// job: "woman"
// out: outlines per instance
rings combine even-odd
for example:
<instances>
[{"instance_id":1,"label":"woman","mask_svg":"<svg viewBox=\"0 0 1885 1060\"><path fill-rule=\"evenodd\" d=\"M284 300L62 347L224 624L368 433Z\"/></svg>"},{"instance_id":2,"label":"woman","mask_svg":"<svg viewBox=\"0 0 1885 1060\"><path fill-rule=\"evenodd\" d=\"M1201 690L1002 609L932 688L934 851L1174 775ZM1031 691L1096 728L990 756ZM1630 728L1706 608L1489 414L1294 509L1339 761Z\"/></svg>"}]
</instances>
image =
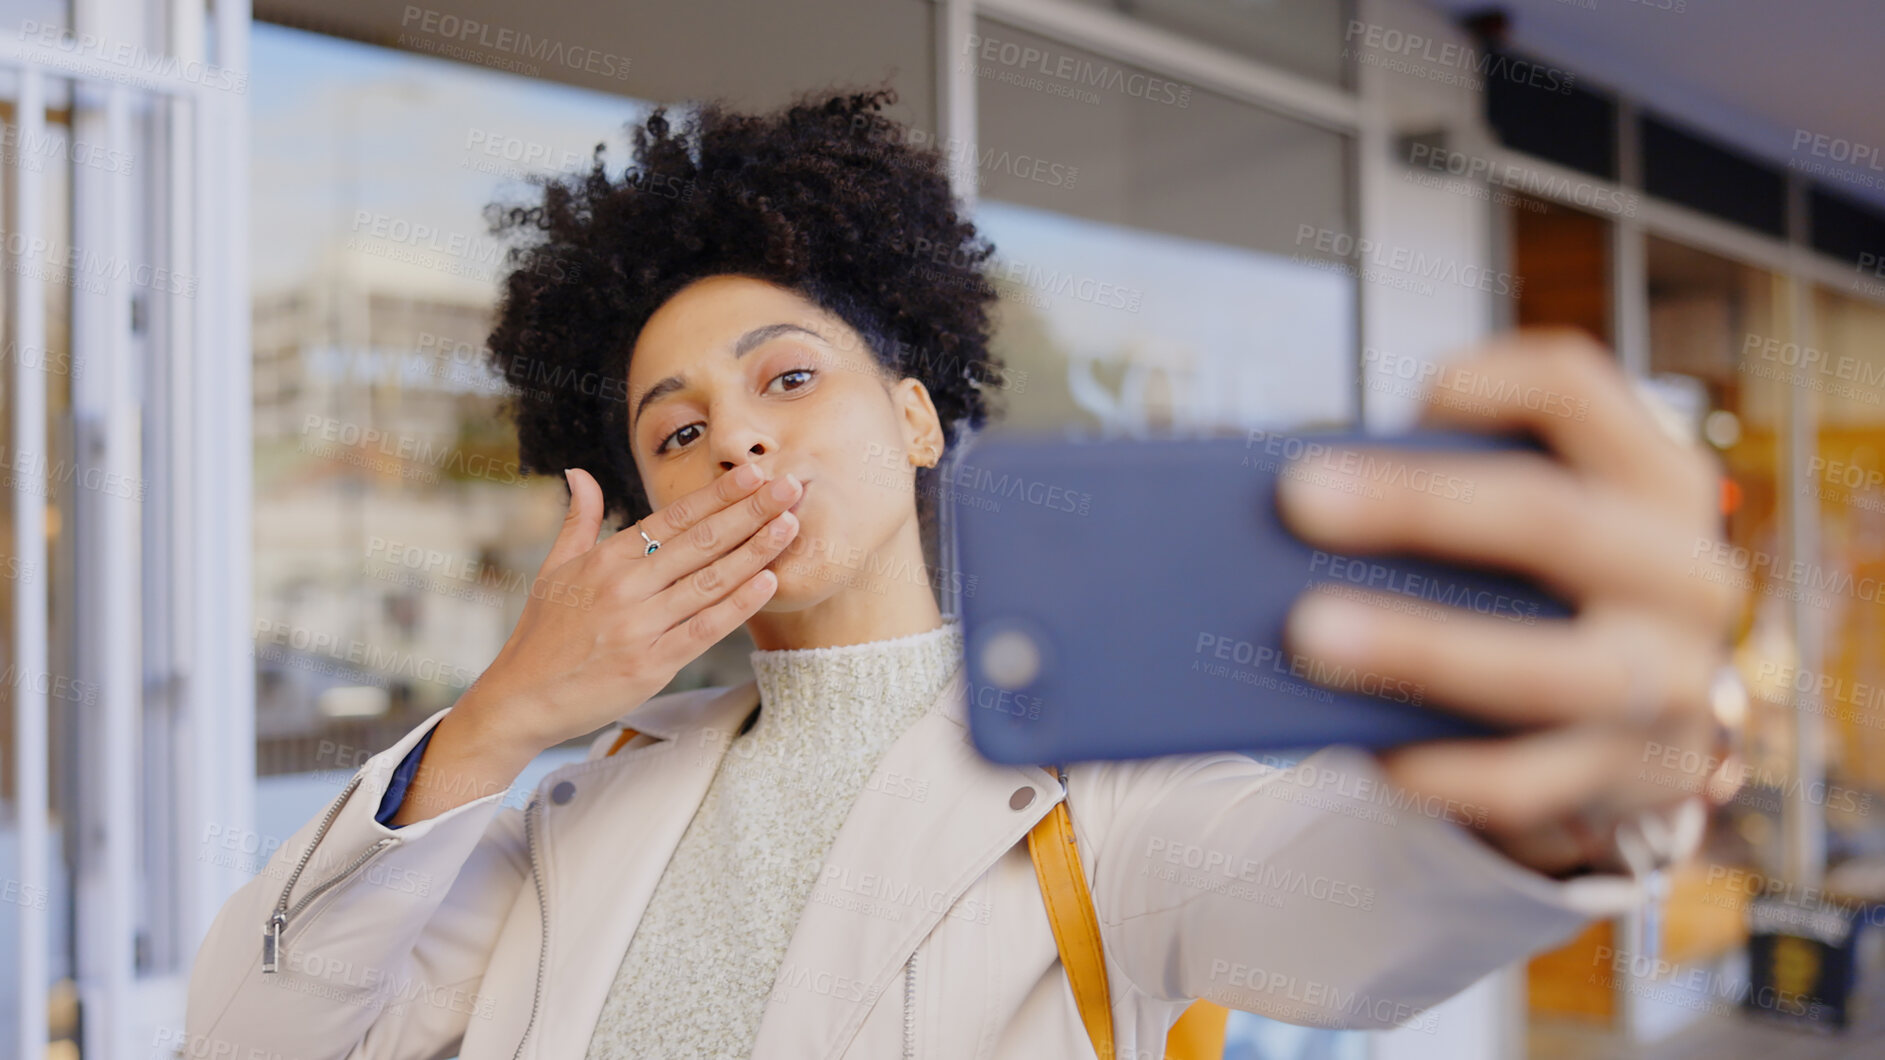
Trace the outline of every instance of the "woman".
<instances>
[{"instance_id":1,"label":"woman","mask_svg":"<svg viewBox=\"0 0 1885 1060\"><path fill-rule=\"evenodd\" d=\"M881 89L749 117L708 105L681 131L658 110L635 135L635 169L547 184L541 206L500 215L499 225L526 234L489 345L513 386L523 459L536 470L568 468L569 511L514 633L473 689L377 756L222 909L199 954L188 1001L191 1050L378 1056L1032 1057L1090 1055L1023 839L1064 794L1052 773L987 764L966 743L960 629L939 612L922 551L938 459L1004 378L988 349L987 246L956 210L938 155L906 145ZM1481 429L1530 427L1560 455L1422 456L1419 465L1475 482L1471 505L1405 488L1343 491L1331 463L1284 481L1285 517L1309 540L1339 550L1412 548L1530 571L1580 605L1574 622L1520 627L1459 612L1441 625L1346 598L1306 597L1291 618L1290 644L1302 653L1422 685L1445 707L1528 727L1528 735L1486 743L1421 745L1381 758L1330 748L1290 776L1235 753L1073 766L1064 788L1100 927L1119 1056L1158 1056L1170 1024L1197 997L1299 1023L1375 1028L1402 1023L1494 969L1636 901L1609 824L1640 808L1664 809L1699 787L1660 750L1711 752L1708 696L1735 597L1704 569L1716 535L1716 480L1710 461L1662 433L1604 354L1575 336L1506 339L1463 363L1497 383L1460 408L1434 403L1429 421ZM659 695L680 668L743 624L757 647L747 684ZM551 772L523 812L499 806L506 788L541 750L603 728L586 761ZM606 514L624 528L598 543Z\"/></svg>"}]
</instances>

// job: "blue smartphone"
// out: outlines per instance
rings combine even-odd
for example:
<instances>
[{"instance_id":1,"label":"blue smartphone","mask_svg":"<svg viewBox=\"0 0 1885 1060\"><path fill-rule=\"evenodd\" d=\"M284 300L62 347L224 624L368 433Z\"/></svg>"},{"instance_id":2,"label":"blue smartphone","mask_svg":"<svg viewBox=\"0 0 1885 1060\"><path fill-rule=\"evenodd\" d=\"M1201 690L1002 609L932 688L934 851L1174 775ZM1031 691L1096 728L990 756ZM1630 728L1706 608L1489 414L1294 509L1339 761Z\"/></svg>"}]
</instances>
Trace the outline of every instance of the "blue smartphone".
<instances>
[{"instance_id":1,"label":"blue smartphone","mask_svg":"<svg viewBox=\"0 0 1885 1060\"><path fill-rule=\"evenodd\" d=\"M1423 688L1385 676L1334 670L1286 652L1281 641L1287 613L1303 589L1322 581L1390 592L1398 608L1461 608L1525 624L1570 616L1569 605L1522 576L1406 555L1340 555L1313 548L1285 529L1274 507L1277 479L1292 459L1305 458L1295 473L1316 474L1319 458L1333 468L1342 443L1410 450L1543 449L1531 437L1428 431L1393 436L1251 431L1203 438L1074 440L1010 432L974 435L949 455L938 478L948 604L962 620L970 727L975 747L994 763L1033 764L1219 751L1290 752L1338 743L1374 750L1426 739L1495 736L1496 729L1426 704ZM1346 467L1368 482L1395 475L1440 495L1471 504L1473 484L1418 472L1402 461L1387 459ZM1315 670L1337 688L1309 680Z\"/></svg>"}]
</instances>

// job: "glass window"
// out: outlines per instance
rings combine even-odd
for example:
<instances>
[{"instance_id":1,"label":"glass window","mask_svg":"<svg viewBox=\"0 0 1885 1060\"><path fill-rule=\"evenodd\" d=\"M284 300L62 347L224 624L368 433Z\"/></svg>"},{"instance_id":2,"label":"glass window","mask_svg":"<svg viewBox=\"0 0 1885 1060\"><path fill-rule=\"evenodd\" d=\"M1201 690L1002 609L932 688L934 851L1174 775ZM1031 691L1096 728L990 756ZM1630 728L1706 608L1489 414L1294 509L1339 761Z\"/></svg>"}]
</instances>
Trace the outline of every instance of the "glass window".
<instances>
[{"instance_id":1,"label":"glass window","mask_svg":"<svg viewBox=\"0 0 1885 1060\"><path fill-rule=\"evenodd\" d=\"M527 194L526 174L586 168L599 140L624 163L623 124L646 115L649 103L260 24L254 30L252 221L254 389L254 603L257 704L258 831L282 839L315 813L362 761L456 698L496 654L514 624L564 511L562 484L520 474L513 432L501 411L501 383L482 362L506 248L484 229L483 205ZM519 781L521 791L555 761L552 754Z\"/></svg>"},{"instance_id":2,"label":"glass window","mask_svg":"<svg viewBox=\"0 0 1885 1060\"><path fill-rule=\"evenodd\" d=\"M994 276L1003 293L997 351L1021 372L1009 401L1011 426L1135 432L1347 420L1354 415L1356 284L1330 246L1353 231L1346 200L1347 142L1343 136L993 22L978 25L978 223L995 245ZM1035 52L1065 56L1070 70L1106 64L1123 75L1086 88L1012 70L1006 58Z\"/></svg>"},{"instance_id":3,"label":"glass window","mask_svg":"<svg viewBox=\"0 0 1885 1060\"><path fill-rule=\"evenodd\" d=\"M1732 482L1725 497L1729 543L1749 559L1739 564L1750 609L1736 645L1736 661L1753 694L1747 734L1749 782L1727 813L1732 827L1716 833L1728 848L1718 854L1768 874L1782 872L1782 806L1801 783L1817 785L1822 777L1795 778L1795 720L1803 709L1819 713L1827 740L1826 790L1885 790L1877 764L1885 707L1866 691L1880 687L1875 647L1881 623L1880 575L1885 573L1885 479L1865 480L1868 469L1877 475L1885 368L1877 340L1885 310L1825 294L1817 302L1818 334L1803 342L1791 332L1786 278L1653 237L1648 244L1653 376L1691 385L1693 424L1720 452ZM1819 531L1804 568L1792 567L1784 501L1788 494L1818 510ZM1786 434L1801 414L1819 435L1806 480L1795 480L1787 464ZM1833 860L1860 823L1843 798L1821 798ZM1824 637L1822 663L1803 659L1796 599Z\"/></svg>"},{"instance_id":4,"label":"glass window","mask_svg":"<svg viewBox=\"0 0 1885 1060\"><path fill-rule=\"evenodd\" d=\"M493 5L487 8L417 3L349 3L342 19L328 0L270 0L266 17L297 25L339 27L360 40L387 44L404 52L548 83L559 83L612 95L653 100L723 98L740 107L770 107L809 89L835 84L870 85L888 77L899 93L894 117L930 123L934 107L933 4L925 2L860 3L856 0L696 0L686 3L640 0L606 4L566 3Z\"/></svg>"},{"instance_id":5,"label":"glass window","mask_svg":"<svg viewBox=\"0 0 1885 1060\"><path fill-rule=\"evenodd\" d=\"M1820 562L1829 575L1823 667L1826 682L1814 681L1826 726L1828 771L1853 787L1885 796L1885 654L1878 649L1885 641L1885 306L1821 289L1815 296L1816 333L1810 345L1823 353L1800 356L1792 384L1812 386L1820 401L1816 454L1809 462L1810 480L1797 485L1800 497L1819 500ZM1836 804L1828 827L1850 831L1862 822L1839 817ZM1785 348L1777 355L1785 365Z\"/></svg>"},{"instance_id":6,"label":"glass window","mask_svg":"<svg viewBox=\"0 0 1885 1060\"><path fill-rule=\"evenodd\" d=\"M1345 86L1351 64L1344 61L1343 46L1354 6L1347 0L1076 0L1088 6L1108 8L1164 29L1237 53L1300 76L1337 86Z\"/></svg>"},{"instance_id":7,"label":"glass window","mask_svg":"<svg viewBox=\"0 0 1885 1060\"><path fill-rule=\"evenodd\" d=\"M0 452L9 453L0 504L0 763L0 918L0 1038L11 1043L18 1031L19 963L25 918L36 918L46 937L47 981L53 1001L50 1032L55 1042L77 1038L73 1014L73 924L74 844L61 838L77 834L78 809L68 734L76 731L80 718L97 705L98 689L76 655L71 525L81 504L79 468L67 431L84 366L73 346L71 324L75 290L90 290L98 281L70 265L77 246L70 224L75 146L67 83L48 76L43 83L49 104L42 139L30 143L20 137L20 115L11 89L0 109L0 203L5 203L0 239L15 233L14 179L37 179L44 208L37 219L40 249L23 252L9 245L7 271L39 280L44 308L44 344L37 348L22 346L11 329L18 286L10 275L0 286L0 326L6 333L0 356ZM44 693L49 747L46 829L51 836L47 891L28 887L22 872L20 781L16 767L19 720L15 690L36 686ZM47 480L46 561L40 566L26 564L14 536L13 476L37 481L33 468L44 468ZM16 595L50 595L49 672L30 673L14 657ZM32 384L44 387L48 438L33 452L15 452L12 434L17 397L12 378L16 363L40 370L26 373ZM35 4L40 25L65 25L64 4ZM78 142L75 156L85 158L86 147Z\"/></svg>"},{"instance_id":8,"label":"glass window","mask_svg":"<svg viewBox=\"0 0 1885 1060\"><path fill-rule=\"evenodd\" d=\"M1643 187L1647 193L1776 237L1784 237L1786 229L1786 170L1646 112L1639 119Z\"/></svg>"},{"instance_id":9,"label":"glass window","mask_svg":"<svg viewBox=\"0 0 1885 1060\"><path fill-rule=\"evenodd\" d=\"M1787 390L1760 352L1762 344L1771 339L1778 343L1782 325L1775 312L1775 275L1655 237L1648 237L1646 262L1649 282L1650 374L1666 383L1685 384L1693 395L1690 424L1718 449L1734 485L1727 499L1729 539L1734 545L1778 556L1785 547L1778 498L1784 479L1780 452L1787 419ZM1751 637L1766 650L1792 640L1792 623L1781 597L1758 597Z\"/></svg>"}]
</instances>

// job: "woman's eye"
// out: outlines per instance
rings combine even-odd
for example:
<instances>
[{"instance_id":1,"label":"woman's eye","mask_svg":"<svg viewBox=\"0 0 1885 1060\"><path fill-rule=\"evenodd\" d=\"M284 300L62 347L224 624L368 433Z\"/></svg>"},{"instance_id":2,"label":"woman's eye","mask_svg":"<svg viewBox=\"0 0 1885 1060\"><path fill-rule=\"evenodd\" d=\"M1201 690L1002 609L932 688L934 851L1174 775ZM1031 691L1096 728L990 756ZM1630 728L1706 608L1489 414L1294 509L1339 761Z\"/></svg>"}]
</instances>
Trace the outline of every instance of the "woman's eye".
<instances>
[{"instance_id":1,"label":"woman's eye","mask_svg":"<svg viewBox=\"0 0 1885 1060\"><path fill-rule=\"evenodd\" d=\"M806 385L815 374L815 370L802 368L785 371L775 378L774 382L793 376L803 376L805 380L795 385L786 387L787 390L794 390Z\"/></svg>"},{"instance_id":2,"label":"woman's eye","mask_svg":"<svg viewBox=\"0 0 1885 1060\"><path fill-rule=\"evenodd\" d=\"M664 453L669 449L670 445L686 431L698 431L700 424L689 424L679 428L662 440L655 450L656 455Z\"/></svg>"},{"instance_id":3,"label":"woman's eye","mask_svg":"<svg viewBox=\"0 0 1885 1060\"><path fill-rule=\"evenodd\" d=\"M655 449L657 455L667 452L674 442L684 446L691 438L682 438L683 433L691 431L698 432L701 425L696 422L679 428L661 441ZM799 389L808 384L812 377L816 375L816 370L801 368L784 371L774 378L773 383L790 377L804 377L794 384L785 386L787 391Z\"/></svg>"}]
</instances>

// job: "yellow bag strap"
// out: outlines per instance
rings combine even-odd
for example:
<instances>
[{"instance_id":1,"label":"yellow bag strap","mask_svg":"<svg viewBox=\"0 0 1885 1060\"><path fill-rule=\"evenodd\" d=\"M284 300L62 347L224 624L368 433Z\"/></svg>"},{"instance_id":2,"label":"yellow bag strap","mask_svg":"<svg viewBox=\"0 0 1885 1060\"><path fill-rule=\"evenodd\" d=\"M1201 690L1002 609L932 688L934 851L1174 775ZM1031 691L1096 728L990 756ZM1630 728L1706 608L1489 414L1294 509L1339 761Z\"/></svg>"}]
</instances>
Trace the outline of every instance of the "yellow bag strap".
<instances>
[{"instance_id":1,"label":"yellow bag strap","mask_svg":"<svg viewBox=\"0 0 1885 1060\"><path fill-rule=\"evenodd\" d=\"M625 744L638 735L636 730L624 727L609 749L605 756L612 756Z\"/></svg>"},{"instance_id":2,"label":"yellow bag strap","mask_svg":"<svg viewBox=\"0 0 1885 1060\"><path fill-rule=\"evenodd\" d=\"M1059 954L1070 981L1081 1018L1100 1060L1114 1060L1114 1048L1110 996L1104 967L1098 924L1064 796L1028 833L1028 843Z\"/></svg>"},{"instance_id":3,"label":"yellow bag strap","mask_svg":"<svg viewBox=\"0 0 1885 1060\"><path fill-rule=\"evenodd\" d=\"M1104 967L1097 917L1080 859L1065 796L1028 834L1029 847L1062 964L1069 978L1080 1015L1100 1060L1114 1060L1110 995ZM1169 1029L1163 1054L1170 1060L1215 1060L1223 1055L1229 1008L1204 999L1196 999ZM1060 777L1064 790L1066 783L1064 770L1043 766Z\"/></svg>"}]
</instances>

